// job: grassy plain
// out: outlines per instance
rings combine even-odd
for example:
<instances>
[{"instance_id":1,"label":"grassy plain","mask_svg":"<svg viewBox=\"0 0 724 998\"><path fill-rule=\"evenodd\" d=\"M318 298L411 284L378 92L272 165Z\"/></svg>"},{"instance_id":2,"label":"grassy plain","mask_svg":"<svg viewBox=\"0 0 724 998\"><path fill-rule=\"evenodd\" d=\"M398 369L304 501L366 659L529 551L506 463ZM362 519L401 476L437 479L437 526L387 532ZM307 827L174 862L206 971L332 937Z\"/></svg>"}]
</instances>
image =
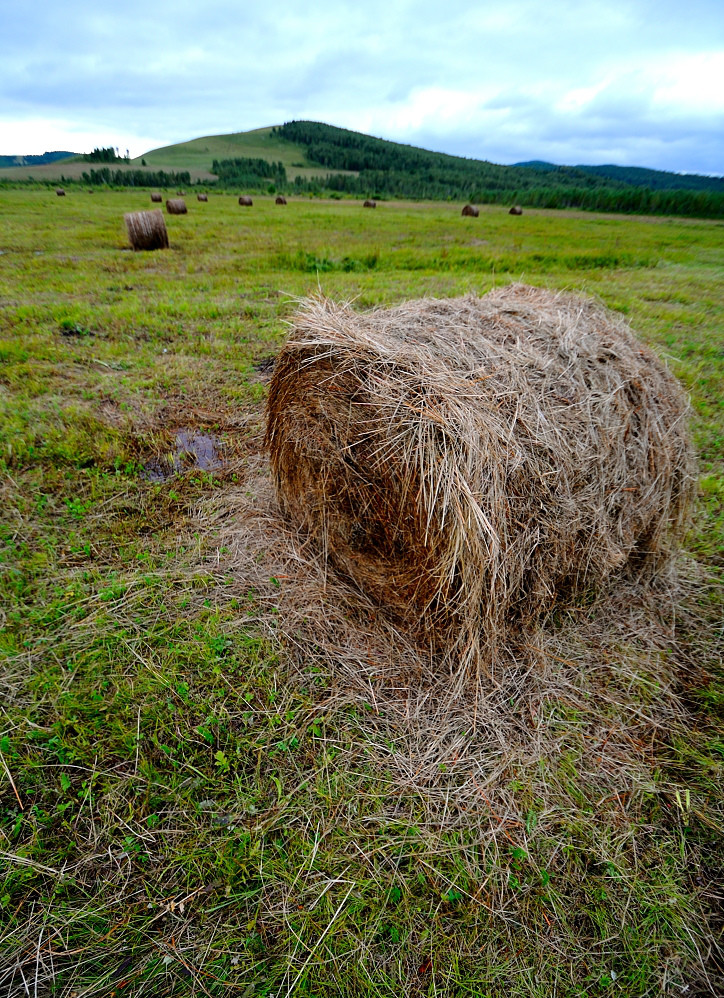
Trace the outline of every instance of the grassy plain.
<instances>
[{"instance_id":1,"label":"grassy plain","mask_svg":"<svg viewBox=\"0 0 724 998\"><path fill-rule=\"evenodd\" d=\"M468 220L452 205L385 203L368 212L353 202L259 199L247 210L226 194L189 202L188 216L167 216L171 250L137 255L126 247L122 213L151 207L144 192L72 192L62 200L47 191L0 191L0 459L2 463L0 737L0 993L112 996L209 995L531 996L715 994L723 979L711 946L720 927L724 683L715 626L724 609L717 581L700 588L676 635L698 665L679 680L691 721L687 730L652 744L645 793L603 808L578 772L576 739L554 764L577 807L532 795L523 777L511 773L509 792L522 800L525 828L490 814L499 833L484 843L467 834L465 821L434 820L420 789L400 787L369 746L370 733L355 710L331 707L333 679L313 658L305 682L290 677L285 646L261 622L262 606L284 582L273 577L263 592L232 576L215 533L211 511L245 486L248 466L260 449L265 385L256 368L282 344L295 297L316 290L357 301L359 308L416 297L482 292L513 279L593 294L625 315L641 337L665 357L691 393L701 472L700 502L688 552L715 577L724 563L724 227L721 223L536 211L512 219L499 207ZM179 429L213 438L218 467L205 470L177 451Z\"/></svg>"}]
</instances>

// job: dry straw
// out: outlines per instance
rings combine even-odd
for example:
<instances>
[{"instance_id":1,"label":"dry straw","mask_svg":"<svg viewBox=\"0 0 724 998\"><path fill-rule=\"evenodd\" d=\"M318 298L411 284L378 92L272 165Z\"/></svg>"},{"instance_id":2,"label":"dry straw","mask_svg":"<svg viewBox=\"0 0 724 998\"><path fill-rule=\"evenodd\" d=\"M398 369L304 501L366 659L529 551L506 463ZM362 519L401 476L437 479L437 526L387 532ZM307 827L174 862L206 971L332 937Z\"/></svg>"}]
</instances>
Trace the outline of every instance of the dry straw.
<instances>
[{"instance_id":1,"label":"dry straw","mask_svg":"<svg viewBox=\"0 0 724 998\"><path fill-rule=\"evenodd\" d=\"M376 208L376 201L368 199L363 202L363 207L370 208Z\"/></svg>"},{"instance_id":2,"label":"dry straw","mask_svg":"<svg viewBox=\"0 0 724 998\"><path fill-rule=\"evenodd\" d=\"M239 205L244 206L252 206L253 202L251 197L247 195L241 195L238 200Z\"/></svg>"},{"instance_id":3,"label":"dry straw","mask_svg":"<svg viewBox=\"0 0 724 998\"><path fill-rule=\"evenodd\" d=\"M280 205L286 205L287 201L285 197L281 195L278 195L275 200L275 204Z\"/></svg>"},{"instance_id":4,"label":"dry straw","mask_svg":"<svg viewBox=\"0 0 724 998\"><path fill-rule=\"evenodd\" d=\"M167 231L163 215L160 210L154 210L125 214L124 218L130 243L134 250L152 250L168 248L169 244Z\"/></svg>"},{"instance_id":5,"label":"dry straw","mask_svg":"<svg viewBox=\"0 0 724 998\"><path fill-rule=\"evenodd\" d=\"M277 361L269 392L267 438L278 499L287 517L315 540L325 560L356 585L418 649L423 648L439 673L465 680L488 673L495 662L526 640L526 630L543 614L601 586L615 573L646 576L666 566L675 541L685 528L693 489L693 456L687 432L687 402L676 381L650 351L637 342L623 321L592 301L515 284L480 297L416 301L363 314L320 297L301 302L290 339Z\"/></svg>"},{"instance_id":6,"label":"dry straw","mask_svg":"<svg viewBox=\"0 0 724 998\"><path fill-rule=\"evenodd\" d=\"M57 197L66 196L66 193L64 189L60 188L56 189L56 193Z\"/></svg>"},{"instance_id":7,"label":"dry straw","mask_svg":"<svg viewBox=\"0 0 724 998\"><path fill-rule=\"evenodd\" d=\"M461 212L461 216L478 217L479 215L479 208L476 206L470 204L466 204L463 208Z\"/></svg>"},{"instance_id":8,"label":"dry straw","mask_svg":"<svg viewBox=\"0 0 724 998\"><path fill-rule=\"evenodd\" d=\"M187 207L184 198L175 198L173 199L167 199L166 204L166 209L169 214L187 214Z\"/></svg>"},{"instance_id":9,"label":"dry straw","mask_svg":"<svg viewBox=\"0 0 724 998\"><path fill-rule=\"evenodd\" d=\"M150 199L152 203L162 203L162 193L151 193Z\"/></svg>"},{"instance_id":10,"label":"dry straw","mask_svg":"<svg viewBox=\"0 0 724 998\"><path fill-rule=\"evenodd\" d=\"M510 208L509 213L510 215L514 215L518 216L524 214L522 209L519 205L515 205Z\"/></svg>"},{"instance_id":11,"label":"dry straw","mask_svg":"<svg viewBox=\"0 0 724 998\"><path fill-rule=\"evenodd\" d=\"M208 195L205 193L200 193L196 195L199 202L208 202Z\"/></svg>"}]
</instances>

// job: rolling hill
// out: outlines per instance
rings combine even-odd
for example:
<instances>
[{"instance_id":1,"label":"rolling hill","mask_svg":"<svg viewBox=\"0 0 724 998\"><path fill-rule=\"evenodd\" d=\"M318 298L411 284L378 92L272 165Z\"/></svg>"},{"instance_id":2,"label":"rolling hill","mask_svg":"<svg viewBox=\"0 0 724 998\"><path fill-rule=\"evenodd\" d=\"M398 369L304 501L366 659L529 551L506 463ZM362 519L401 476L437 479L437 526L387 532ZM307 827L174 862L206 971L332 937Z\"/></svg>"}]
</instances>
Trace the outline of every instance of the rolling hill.
<instances>
[{"instance_id":1,"label":"rolling hill","mask_svg":"<svg viewBox=\"0 0 724 998\"><path fill-rule=\"evenodd\" d=\"M185 173L182 183L217 182L223 187L254 190L281 189L303 193L410 199L465 200L493 203L520 203L530 207L567 208L614 212L724 217L724 178L700 177L634 167L602 166L558 166L540 161L507 166L422 149L318 122L294 121L240 133L203 137L151 150L131 161L100 170L77 157L35 166L15 166L2 170L0 179L79 180L88 183L141 186L147 183L162 186L177 180L159 175Z\"/></svg>"}]
</instances>

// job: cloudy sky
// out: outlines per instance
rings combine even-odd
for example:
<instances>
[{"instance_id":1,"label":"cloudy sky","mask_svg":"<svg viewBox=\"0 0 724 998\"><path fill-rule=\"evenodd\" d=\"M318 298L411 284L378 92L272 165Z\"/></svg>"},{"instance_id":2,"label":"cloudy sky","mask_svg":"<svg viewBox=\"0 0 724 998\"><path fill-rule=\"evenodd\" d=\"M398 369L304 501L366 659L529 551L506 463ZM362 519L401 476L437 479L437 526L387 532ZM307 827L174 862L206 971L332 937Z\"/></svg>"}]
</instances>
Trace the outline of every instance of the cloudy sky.
<instances>
[{"instance_id":1,"label":"cloudy sky","mask_svg":"<svg viewBox=\"0 0 724 998\"><path fill-rule=\"evenodd\" d=\"M477 2L413 0L317 0L317 4L181 0L68 0L47 6L0 0L0 154L26 154L58 149L88 151L95 146L115 145L135 156L159 146L205 135L240 131L302 118L322 121L433 149L503 163L534 159L571 164L615 163L689 172L724 174L724 0L481 0Z\"/></svg>"}]
</instances>

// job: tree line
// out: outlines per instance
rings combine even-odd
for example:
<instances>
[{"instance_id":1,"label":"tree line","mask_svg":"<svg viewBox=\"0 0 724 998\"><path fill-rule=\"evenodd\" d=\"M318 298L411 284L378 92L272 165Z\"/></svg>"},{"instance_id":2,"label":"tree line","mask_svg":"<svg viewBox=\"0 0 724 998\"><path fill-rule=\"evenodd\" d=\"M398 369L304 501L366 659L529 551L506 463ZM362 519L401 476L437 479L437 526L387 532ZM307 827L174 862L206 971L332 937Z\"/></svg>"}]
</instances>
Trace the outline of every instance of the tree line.
<instances>
[{"instance_id":1,"label":"tree line","mask_svg":"<svg viewBox=\"0 0 724 998\"><path fill-rule=\"evenodd\" d=\"M454 199L487 203L517 203L533 207L565 208L570 207L607 212L673 214L701 217L724 217L724 182L720 178L684 177L660 171L621 167L569 167L543 163L518 166L505 166L423 150L317 122L289 122L271 131L277 136L305 147L308 163L338 171L319 179L296 178L293 186L298 192L321 193L332 191L364 197L388 197L443 200Z\"/></svg>"}]
</instances>

